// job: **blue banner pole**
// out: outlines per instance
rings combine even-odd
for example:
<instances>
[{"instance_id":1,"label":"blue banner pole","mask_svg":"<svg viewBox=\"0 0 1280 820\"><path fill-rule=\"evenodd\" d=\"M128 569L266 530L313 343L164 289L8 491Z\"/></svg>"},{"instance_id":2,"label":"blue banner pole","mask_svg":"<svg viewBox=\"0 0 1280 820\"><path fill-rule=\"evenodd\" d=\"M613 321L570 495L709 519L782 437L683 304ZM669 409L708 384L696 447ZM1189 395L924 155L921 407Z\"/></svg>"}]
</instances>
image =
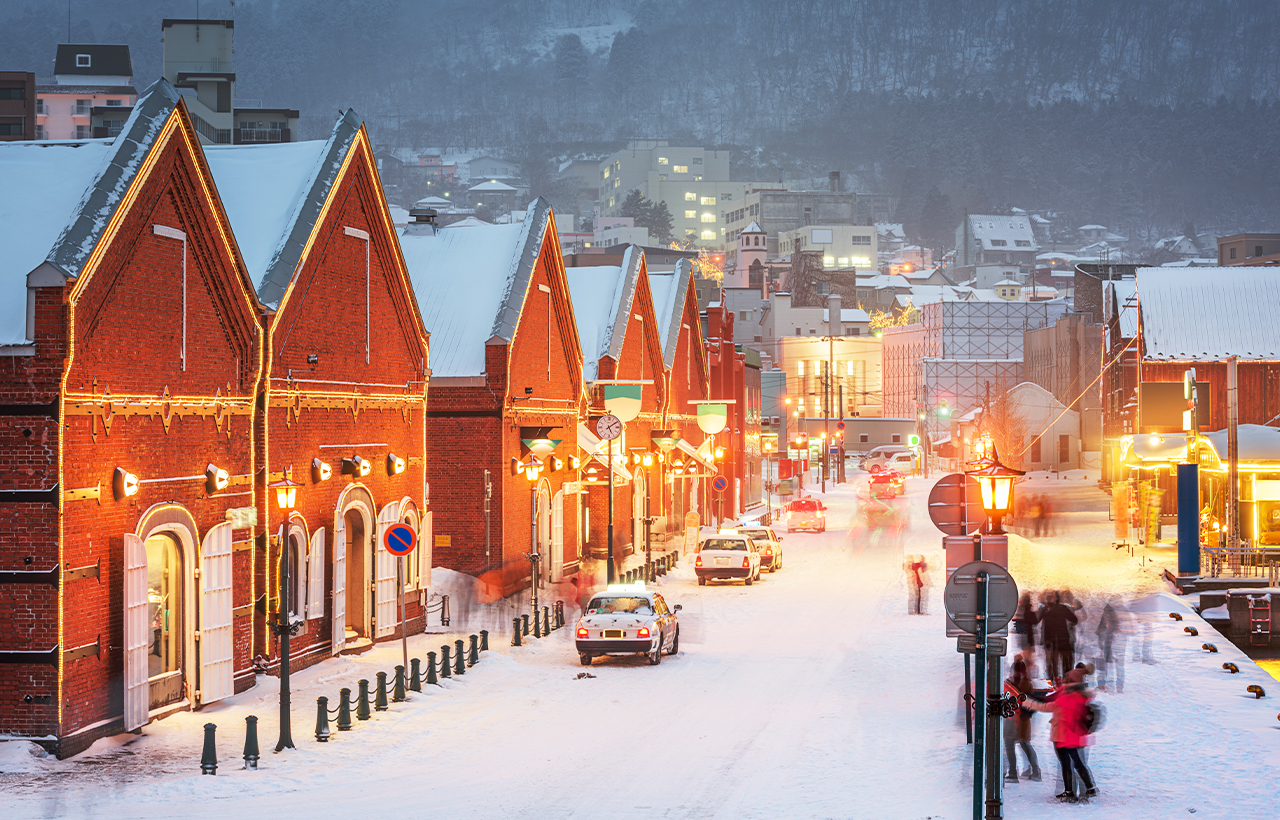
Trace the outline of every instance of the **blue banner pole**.
<instances>
[{"instance_id":1,"label":"blue banner pole","mask_svg":"<svg viewBox=\"0 0 1280 820\"><path fill-rule=\"evenodd\" d=\"M1198 577L1200 573L1200 548L1199 527L1200 505L1197 464L1179 464L1177 468L1178 562L1178 576Z\"/></svg>"}]
</instances>

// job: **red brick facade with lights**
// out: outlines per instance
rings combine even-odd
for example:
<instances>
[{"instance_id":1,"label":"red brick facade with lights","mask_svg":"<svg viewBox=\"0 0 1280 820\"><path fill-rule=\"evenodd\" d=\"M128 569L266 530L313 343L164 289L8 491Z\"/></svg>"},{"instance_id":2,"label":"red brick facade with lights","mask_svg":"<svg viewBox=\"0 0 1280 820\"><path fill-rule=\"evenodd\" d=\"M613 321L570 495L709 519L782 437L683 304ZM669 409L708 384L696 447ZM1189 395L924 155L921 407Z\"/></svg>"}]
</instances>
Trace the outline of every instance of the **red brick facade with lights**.
<instances>
[{"instance_id":1,"label":"red brick facade with lights","mask_svg":"<svg viewBox=\"0 0 1280 820\"><path fill-rule=\"evenodd\" d=\"M532 485L523 475L513 475L511 460L522 458L521 427L550 427L561 442L554 453L562 460L577 454L576 433L582 398L582 357L554 225L550 220L526 291L515 336L507 344L491 343L486 346L484 377L433 378L428 396L427 437L433 454L426 467L435 515L435 564L489 579L496 593L505 595L528 586L531 539ZM563 554L549 556L550 514L540 512L540 550L544 555L543 567L552 581L576 571L580 493L576 493L577 476L567 465L559 471L542 473L538 482L541 511L563 490ZM483 509L484 471L489 470L492 489L488 557L486 553L486 521Z\"/></svg>"}]
</instances>

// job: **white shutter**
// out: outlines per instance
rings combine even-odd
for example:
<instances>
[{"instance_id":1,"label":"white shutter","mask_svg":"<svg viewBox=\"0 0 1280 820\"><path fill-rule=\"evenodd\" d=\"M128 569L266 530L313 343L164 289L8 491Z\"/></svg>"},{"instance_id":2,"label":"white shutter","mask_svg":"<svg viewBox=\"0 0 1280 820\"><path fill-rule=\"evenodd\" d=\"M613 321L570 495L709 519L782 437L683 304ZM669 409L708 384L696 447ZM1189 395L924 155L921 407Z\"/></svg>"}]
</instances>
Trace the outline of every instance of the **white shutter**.
<instances>
[{"instance_id":1,"label":"white shutter","mask_svg":"<svg viewBox=\"0 0 1280 820\"><path fill-rule=\"evenodd\" d=\"M429 589L431 580L432 550L434 544L433 521L433 512L429 511L423 514L418 546L416 552L419 570L419 588L424 590Z\"/></svg>"},{"instance_id":2,"label":"white shutter","mask_svg":"<svg viewBox=\"0 0 1280 820\"><path fill-rule=\"evenodd\" d=\"M345 593L347 550L345 519L340 511L335 517L335 527L333 537L333 573L331 653L336 656L345 648L346 614L346 597Z\"/></svg>"},{"instance_id":3,"label":"white shutter","mask_svg":"<svg viewBox=\"0 0 1280 820\"><path fill-rule=\"evenodd\" d=\"M399 503L397 502L383 508L379 515L375 553L375 638L390 635L394 632L398 622L397 609L396 557L390 554L385 548L384 537L388 528L398 522Z\"/></svg>"},{"instance_id":4,"label":"white shutter","mask_svg":"<svg viewBox=\"0 0 1280 820\"><path fill-rule=\"evenodd\" d=\"M202 588L200 616L201 705L215 702L233 695L232 560L232 523L223 522L210 529L203 542L201 562L201 582Z\"/></svg>"},{"instance_id":5,"label":"white shutter","mask_svg":"<svg viewBox=\"0 0 1280 820\"><path fill-rule=\"evenodd\" d=\"M550 579L551 583L560 583L563 579L564 539L564 491L557 492L552 501L551 512L551 553L550 562L551 566Z\"/></svg>"},{"instance_id":6,"label":"white shutter","mask_svg":"<svg viewBox=\"0 0 1280 820\"><path fill-rule=\"evenodd\" d=\"M324 558L325 532L322 526L312 535L308 560L308 577L307 610L305 617L309 619L323 618L324 604Z\"/></svg>"},{"instance_id":7,"label":"white shutter","mask_svg":"<svg viewBox=\"0 0 1280 820\"><path fill-rule=\"evenodd\" d=\"M148 661L147 654L150 639L148 617L147 562L144 544L141 537L127 532L124 536L124 645L125 649L124 668L124 728L129 732L148 723L149 709Z\"/></svg>"}]
</instances>

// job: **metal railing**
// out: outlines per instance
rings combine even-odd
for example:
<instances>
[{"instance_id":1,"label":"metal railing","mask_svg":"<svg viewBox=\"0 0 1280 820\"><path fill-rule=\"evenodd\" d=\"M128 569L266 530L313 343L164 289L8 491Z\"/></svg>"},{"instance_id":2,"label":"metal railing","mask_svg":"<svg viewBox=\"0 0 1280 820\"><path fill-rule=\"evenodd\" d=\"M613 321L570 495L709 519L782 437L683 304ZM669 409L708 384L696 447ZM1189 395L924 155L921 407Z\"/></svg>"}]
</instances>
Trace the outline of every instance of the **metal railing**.
<instances>
[{"instance_id":1,"label":"metal railing","mask_svg":"<svg viewBox=\"0 0 1280 820\"><path fill-rule=\"evenodd\" d=\"M92 107L88 105L76 104L73 108L72 112L73 116L90 116Z\"/></svg>"},{"instance_id":2,"label":"metal railing","mask_svg":"<svg viewBox=\"0 0 1280 820\"><path fill-rule=\"evenodd\" d=\"M216 128L192 111L191 118L194 126L199 134L215 144L231 144L231 129L220 129Z\"/></svg>"},{"instance_id":3,"label":"metal railing","mask_svg":"<svg viewBox=\"0 0 1280 820\"><path fill-rule=\"evenodd\" d=\"M240 128L235 131L240 144L255 143L275 143L284 141L283 137L286 132L279 129Z\"/></svg>"},{"instance_id":4,"label":"metal railing","mask_svg":"<svg viewBox=\"0 0 1280 820\"><path fill-rule=\"evenodd\" d=\"M1260 546L1248 539L1242 539L1234 546L1227 543L1201 545L1201 567L1205 569L1208 577L1260 577L1275 578L1280 557L1280 547Z\"/></svg>"}]
</instances>

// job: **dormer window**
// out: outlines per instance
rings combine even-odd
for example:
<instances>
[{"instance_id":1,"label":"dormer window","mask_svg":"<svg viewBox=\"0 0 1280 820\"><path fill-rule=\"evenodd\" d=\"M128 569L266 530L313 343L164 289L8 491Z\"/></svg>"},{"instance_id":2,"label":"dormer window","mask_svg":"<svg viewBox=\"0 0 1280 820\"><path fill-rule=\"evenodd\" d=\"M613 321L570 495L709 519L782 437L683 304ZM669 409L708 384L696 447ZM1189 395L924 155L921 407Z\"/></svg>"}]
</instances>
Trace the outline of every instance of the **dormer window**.
<instances>
[{"instance_id":1,"label":"dormer window","mask_svg":"<svg viewBox=\"0 0 1280 820\"><path fill-rule=\"evenodd\" d=\"M91 67L91 55L87 54L76 54L76 68L87 68Z\"/></svg>"}]
</instances>

